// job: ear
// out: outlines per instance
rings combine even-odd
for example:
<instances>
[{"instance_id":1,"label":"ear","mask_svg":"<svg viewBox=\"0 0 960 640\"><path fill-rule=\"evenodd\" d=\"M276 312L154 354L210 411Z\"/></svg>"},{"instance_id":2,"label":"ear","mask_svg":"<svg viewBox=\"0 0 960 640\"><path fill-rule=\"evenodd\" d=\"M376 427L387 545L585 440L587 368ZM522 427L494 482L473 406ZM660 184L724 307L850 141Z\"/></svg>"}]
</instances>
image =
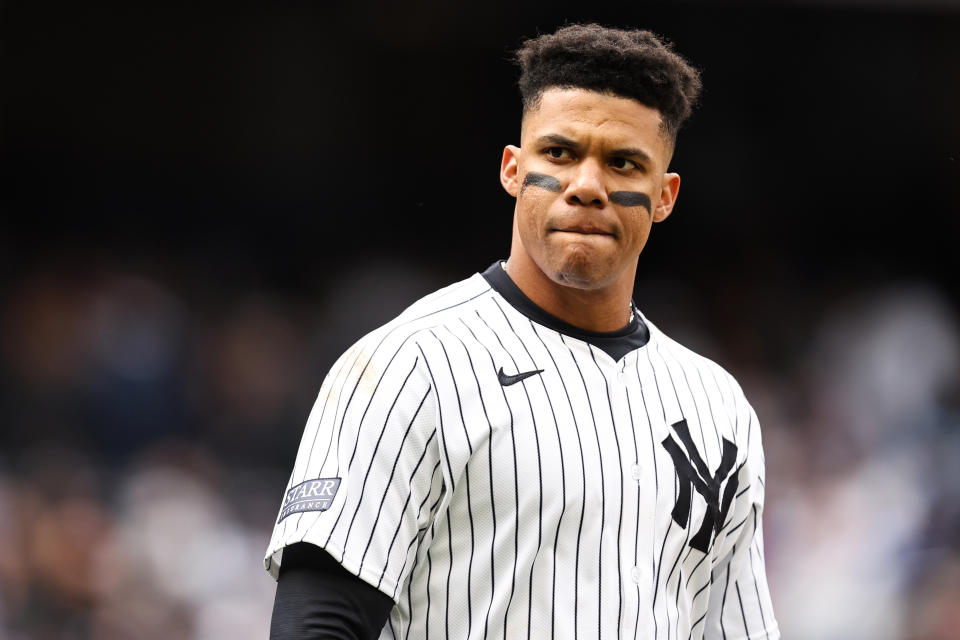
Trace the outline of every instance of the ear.
<instances>
[{"instance_id":1,"label":"ear","mask_svg":"<svg viewBox=\"0 0 960 640\"><path fill-rule=\"evenodd\" d=\"M520 148L512 145L507 145L503 151L500 172L500 181L505 191L515 198L518 197L520 189L519 170L519 162Z\"/></svg>"},{"instance_id":2,"label":"ear","mask_svg":"<svg viewBox=\"0 0 960 640\"><path fill-rule=\"evenodd\" d=\"M652 216L654 222L659 222L667 218L673 210L679 190L680 182L680 176L676 173L665 173L662 182L660 197Z\"/></svg>"}]
</instances>

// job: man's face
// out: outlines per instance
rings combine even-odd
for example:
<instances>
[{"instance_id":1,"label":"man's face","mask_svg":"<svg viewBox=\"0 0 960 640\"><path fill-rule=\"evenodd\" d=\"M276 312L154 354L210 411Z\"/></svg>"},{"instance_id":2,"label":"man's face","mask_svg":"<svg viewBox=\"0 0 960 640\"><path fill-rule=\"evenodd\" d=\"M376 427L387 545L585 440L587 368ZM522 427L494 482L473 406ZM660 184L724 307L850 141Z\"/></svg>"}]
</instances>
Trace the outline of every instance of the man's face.
<instances>
[{"instance_id":1,"label":"man's face","mask_svg":"<svg viewBox=\"0 0 960 640\"><path fill-rule=\"evenodd\" d=\"M513 252L523 251L549 279L558 284L581 289L602 289L628 278L632 286L638 257L646 242L653 222L663 220L671 212L679 186L679 175L666 173L672 149L661 129L661 113L634 100L581 89L548 88L543 94L539 106L524 114L520 148L509 146L505 149L501 169L501 183L516 198Z\"/></svg>"}]
</instances>

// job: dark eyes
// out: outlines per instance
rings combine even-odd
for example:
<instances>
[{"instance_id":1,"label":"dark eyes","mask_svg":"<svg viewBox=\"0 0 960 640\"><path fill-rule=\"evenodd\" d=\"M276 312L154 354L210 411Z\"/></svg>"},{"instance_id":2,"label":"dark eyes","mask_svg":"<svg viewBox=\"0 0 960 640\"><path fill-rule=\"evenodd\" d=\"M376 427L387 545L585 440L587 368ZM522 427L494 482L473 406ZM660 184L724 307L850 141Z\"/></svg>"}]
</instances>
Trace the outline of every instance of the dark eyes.
<instances>
[{"instance_id":1,"label":"dark eyes","mask_svg":"<svg viewBox=\"0 0 960 640\"><path fill-rule=\"evenodd\" d=\"M564 147L555 146L544 149L544 153L554 160L568 160L572 158L572 151ZM630 171L641 168L638 164L624 157L615 157L610 160L609 164L616 169L624 171Z\"/></svg>"},{"instance_id":2,"label":"dark eyes","mask_svg":"<svg viewBox=\"0 0 960 640\"><path fill-rule=\"evenodd\" d=\"M622 157L618 157L611 160L611 166L612 166L618 169L627 170L638 168L638 165L632 161Z\"/></svg>"}]
</instances>

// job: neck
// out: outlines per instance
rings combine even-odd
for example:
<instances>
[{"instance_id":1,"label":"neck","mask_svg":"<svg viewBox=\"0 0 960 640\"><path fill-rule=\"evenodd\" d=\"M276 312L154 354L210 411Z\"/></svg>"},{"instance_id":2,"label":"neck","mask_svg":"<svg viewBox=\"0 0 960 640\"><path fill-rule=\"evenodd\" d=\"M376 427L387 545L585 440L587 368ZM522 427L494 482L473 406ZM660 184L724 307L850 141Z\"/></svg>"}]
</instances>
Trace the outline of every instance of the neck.
<instances>
[{"instance_id":1,"label":"neck","mask_svg":"<svg viewBox=\"0 0 960 640\"><path fill-rule=\"evenodd\" d=\"M525 252L512 251L505 267L510 278L527 297L543 310L568 323L582 329L598 332L618 331L630 322L633 278L631 273L606 287L595 289L581 289L562 285L549 278Z\"/></svg>"}]
</instances>

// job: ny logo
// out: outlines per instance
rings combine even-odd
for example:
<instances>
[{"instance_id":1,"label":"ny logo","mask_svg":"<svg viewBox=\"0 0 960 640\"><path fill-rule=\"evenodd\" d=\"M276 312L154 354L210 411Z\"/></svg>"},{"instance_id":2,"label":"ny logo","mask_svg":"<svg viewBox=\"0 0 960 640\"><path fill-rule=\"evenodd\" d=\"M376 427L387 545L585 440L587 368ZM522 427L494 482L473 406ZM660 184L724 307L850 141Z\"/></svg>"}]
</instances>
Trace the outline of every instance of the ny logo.
<instances>
[{"instance_id":1,"label":"ny logo","mask_svg":"<svg viewBox=\"0 0 960 640\"><path fill-rule=\"evenodd\" d=\"M679 481L679 495L671 515L676 523L685 529L690 515L691 503L691 484L706 502L707 508L700 528L690 541L690 546L703 552L707 552L714 534L719 532L725 521L729 508L738 486L738 468L734 473L730 473L736 460L737 446L725 438L722 442L722 455L720 464L715 473L710 474L707 465L694 445L685 419L672 425L687 453L670 435L661 442L672 458ZM725 480L726 484L721 501L720 490Z\"/></svg>"}]
</instances>

